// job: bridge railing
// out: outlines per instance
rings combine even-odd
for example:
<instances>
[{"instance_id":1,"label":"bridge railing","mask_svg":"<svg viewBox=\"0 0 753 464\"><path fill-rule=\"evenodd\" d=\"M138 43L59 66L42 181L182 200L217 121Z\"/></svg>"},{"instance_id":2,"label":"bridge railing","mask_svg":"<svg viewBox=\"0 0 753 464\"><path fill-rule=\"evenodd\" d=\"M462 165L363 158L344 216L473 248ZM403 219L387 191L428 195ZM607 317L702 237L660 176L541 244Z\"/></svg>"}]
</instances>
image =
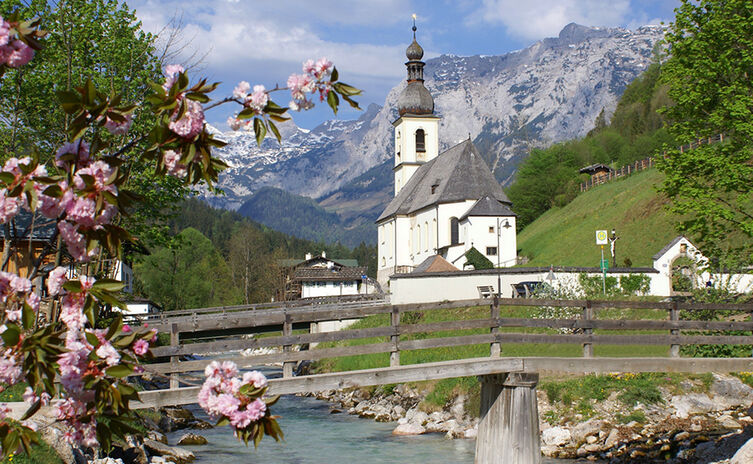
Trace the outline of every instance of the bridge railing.
<instances>
[{"instance_id":1,"label":"bridge railing","mask_svg":"<svg viewBox=\"0 0 753 464\"><path fill-rule=\"evenodd\" d=\"M224 353L223 359L231 360L243 367L282 363L285 376L292 376L292 366L299 361L385 353L389 353L390 366L399 366L401 352L434 348L488 344L490 357L505 355L503 348L505 344L581 345L583 358L594 357L594 345L626 345L668 346L667 358L679 358L682 345L753 345L753 323L749 320L753 310L751 304L717 304L674 302L512 299L495 298L423 304L393 305L383 302L346 303L264 309L247 312L212 314L191 318L171 318L161 323L160 329L170 332L171 345L153 348L155 356L171 360L147 365L146 372L162 375L172 375L171 388L178 387L177 374L203 370L211 359L180 361L181 357L190 355L215 356ZM375 315L388 315L382 326L326 332L294 333L294 327L305 327L316 322L361 318ZM483 310L474 312L475 318L422 322L422 318L405 317L410 313L457 309L480 306L488 307L487 318ZM571 308L566 317L553 318L513 317L514 307ZM697 311L738 313L734 320L698 320L692 317L681 319L681 314L691 315ZM238 328L253 331L261 328L277 330L279 335L237 338ZM294 347L323 343L361 340L357 344L296 351ZM181 335L195 335L203 332L215 334L216 339L191 343L181 342ZM650 310L654 318L628 319L631 310ZM277 349L281 351L244 355L236 352L244 350ZM233 329L236 338L221 338L222 331ZM716 331L737 333L727 335Z\"/></svg>"}]
</instances>

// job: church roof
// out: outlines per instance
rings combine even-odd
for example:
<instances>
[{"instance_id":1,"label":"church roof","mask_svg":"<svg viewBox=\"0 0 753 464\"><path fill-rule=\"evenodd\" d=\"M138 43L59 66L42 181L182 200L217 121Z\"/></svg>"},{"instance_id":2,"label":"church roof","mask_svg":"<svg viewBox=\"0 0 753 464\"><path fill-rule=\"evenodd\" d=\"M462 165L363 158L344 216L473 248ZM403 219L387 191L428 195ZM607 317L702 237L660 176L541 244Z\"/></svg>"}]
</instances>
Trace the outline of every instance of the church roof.
<instances>
[{"instance_id":1,"label":"church roof","mask_svg":"<svg viewBox=\"0 0 753 464\"><path fill-rule=\"evenodd\" d=\"M503 203L487 195L478 200L460 219L461 221L468 217L472 217L489 216L493 217L516 216L512 211L507 204Z\"/></svg>"},{"instance_id":2,"label":"church roof","mask_svg":"<svg viewBox=\"0 0 753 464\"><path fill-rule=\"evenodd\" d=\"M466 140L442 153L438 156L420 167L378 218L377 222L395 215L405 215L438 204L478 199L488 196L509 206L511 203L476 148L470 140Z\"/></svg>"}]
</instances>

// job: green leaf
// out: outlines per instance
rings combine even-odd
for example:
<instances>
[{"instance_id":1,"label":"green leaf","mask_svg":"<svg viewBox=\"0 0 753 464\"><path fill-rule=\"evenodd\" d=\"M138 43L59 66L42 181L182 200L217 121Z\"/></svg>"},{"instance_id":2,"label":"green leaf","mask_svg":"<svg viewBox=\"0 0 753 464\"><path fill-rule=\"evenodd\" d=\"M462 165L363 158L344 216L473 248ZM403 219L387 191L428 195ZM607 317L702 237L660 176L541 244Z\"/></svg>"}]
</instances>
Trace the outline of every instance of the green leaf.
<instances>
[{"instance_id":1,"label":"green leaf","mask_svg":"<svg viewBox=\"0 0 753 464\"><path fill-rule=\"evenodd\" d=\"M259 147L262 143L266 135L266 126L261 118L254 118L254 131L256 139L257 144Z\"/></svg>"},{"instance_id":2,"label":"green leaf","mask_svg":"<svg viewBox=\"0 0 753 464\"><path fill-rule=\"evenodd\" d=\"M116 315L110 325L107 333L105 337L106 339L111 340L114 335L122 329L123 323L121 315Z\"/></svg>"},{"instance_id":3,"label":"green leaf","mask_svg":"<svg viewBox=\"0 0 753 464\"><path fill-rule=\"evenodd\" d=\"M6 347L14 346L18 344L20 340L21 328L15 324L10 323L6 324L6 329L0 336L3 340Z\"/></svg>"},{"instance_id":4,"label":"green leaf","mask_svg":"<svg viewBox=\"0 0 753 464\"><path fill-rule=\"evenodd\" d=\"M279 144L281 141L281 135L276 125L271 121L269 121L269 128L275 136Z\"/></svg>"},{"instance_id":5,"label":"green leaf","mask_svg":"<svg viewBox=\"0 0 753 464\"><path fill-rule=\"evenodd\" d=\"M327 98L327 102L335 114L337 114L338 107L339 103L339 99L335 91L330 91L328 94Z\"/></svg>"},{"instance_id":6,"label":"green leaf","mask_svg":"<svg viewBox=\"0 0 753 464\"><path fill-rule=\"evenodd\" d=\"M117 292L122 290L126 285L120 281L112 279L100 279L95 282L92 287L93 289L102 290L110 292Z\"/></svg>"},{"instance_id":7,"label":"green leaf","mask_svg":"<svg viewBox=\"0 0 753 464\"><path fill-rule=\"evenodd\" d=\"M361 95L362 91L345 83L339 82L333 85L334 90L343 95L348 96Z\"/></svg>"},{"instance_id":8,"label":"green leaf","mask_svg":"<svg viewBox=\"0 0 753 464\"><path fill-rule=\"evenodd\" d=\"M12 173L3 171L4 172L0 172L0 180L8 186L12 184L15 180L15 176Z\"/></svg>"},{"instance_id":9,"label":"green leaf","mask_svg":"<svg viewBox=\"0 0 753 464\"><path fill-rule=\"evenodd\" d=\"M32 308L28 304L24 303L22 310L22 320L24 329L29 330L33 328L36 320L36 314Z\"/></svg>"},{"instance_id":10,"label":"green leaf","mask_svg":"<svg viewBox=\"0 0 753 464\"><path fill-rule=\"evenodd\" d=\"M117 364L119 365L112 366L106 369L105 372L108 376L119 378L127 377L133 373L133 366L126 364Z\"/></svg>"},{"instance_id":11,"label":"green leaf","mask_svg":"<svg viewBox=\"0 0 753 464\"><path fill-rule=\"evenodd\" d=\"M68 280L70 281L66 281L63 285L63 289L70 292L75 293L79 293L83 291L80 280Z\"/></svg>"},{"instance_id":12,"label":"green leaf","mask_svg":"<svg viewBox=\"0 0 753 464\"><path fill-rule=\"evenodd\" d=\"M194 92L190 92L185 95L188 99L200 102L201 103L206 103L212 100L206 95L202 93Z\"/></svg>"},{"instance_id":13,"label":"green leaf","mask_svg":"<svg viewBox=\"0 0 753 464\"><path fill-rule=\"evenodd\" d=\"M333 69L331 73L331 77L330 82L333 83L337 81L339 77L339 74L335 66Z\"/></svg>"}]
</instances>

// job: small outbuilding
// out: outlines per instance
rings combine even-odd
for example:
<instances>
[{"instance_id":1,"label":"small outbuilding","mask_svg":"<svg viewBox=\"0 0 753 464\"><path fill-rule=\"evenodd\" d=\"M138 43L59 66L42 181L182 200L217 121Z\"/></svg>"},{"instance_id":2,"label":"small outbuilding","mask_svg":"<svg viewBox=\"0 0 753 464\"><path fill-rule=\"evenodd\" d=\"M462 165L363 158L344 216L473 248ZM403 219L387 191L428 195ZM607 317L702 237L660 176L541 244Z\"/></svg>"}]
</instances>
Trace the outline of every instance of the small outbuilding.
<instances>
[{"instance_id":1,"label":"small outbuilding","mask_svg":"<svg viewBox=\"0 0 753 464\"><path fill-rule=\"evenodd\" d=\"M604 164L592 164L594 165L587 166L579 170L579 173L584 174L588 174L591 176L591 180L593 184L599 184L604 182L608 180L614 171L612 168Z\"/></svg>"}]
</instances>

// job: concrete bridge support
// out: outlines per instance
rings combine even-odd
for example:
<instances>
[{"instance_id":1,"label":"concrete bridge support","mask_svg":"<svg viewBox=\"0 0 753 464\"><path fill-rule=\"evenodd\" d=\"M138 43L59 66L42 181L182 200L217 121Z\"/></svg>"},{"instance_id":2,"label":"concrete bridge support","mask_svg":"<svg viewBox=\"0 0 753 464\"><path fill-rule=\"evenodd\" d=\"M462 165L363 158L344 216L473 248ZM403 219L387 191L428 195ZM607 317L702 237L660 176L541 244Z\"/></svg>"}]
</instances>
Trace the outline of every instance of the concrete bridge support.
<instances>
[{"instance_id":1,"label":"concrete bridge support","mask_svg":"<svg viewBox=\"0 0 753 464\"><path fill-rule=\"evenodd\" d=\"M538 374L510 373L489 375L479 377L482 384L480 414L481 419L476 443L475 464L541 464L536 387L539 378Z\"/></svg>"}]
</instances>

